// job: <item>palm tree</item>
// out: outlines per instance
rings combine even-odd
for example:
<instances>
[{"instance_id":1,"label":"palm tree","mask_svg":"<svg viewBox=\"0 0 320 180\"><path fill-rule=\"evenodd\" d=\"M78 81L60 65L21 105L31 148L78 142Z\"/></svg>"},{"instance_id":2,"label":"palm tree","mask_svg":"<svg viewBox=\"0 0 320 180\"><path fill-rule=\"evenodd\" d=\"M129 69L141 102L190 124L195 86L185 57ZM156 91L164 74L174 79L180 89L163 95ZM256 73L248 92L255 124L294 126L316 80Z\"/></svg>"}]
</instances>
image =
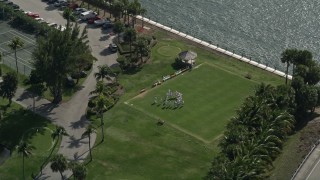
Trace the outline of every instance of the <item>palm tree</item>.
<instances>
[{"instance_id":1,"label":"palm tree","mask_svg":"<svg viewBox=\"0 0 320 180\"><path fill-rule=\"evenodd\" d=\"M287 67L286 65L286 79L285 83L287 84L288 76L288 72L290 64L294 62L294 59L296 55L297 50L295 49L288 49L284 51L281 55L281 61L282 63L286 63Z\"/></svg>"},{"instance_id":2,"label":"palm tree","mask_svg":"<svg viewBox=\"0 0 320 180\"><path fill-rule=\"evenodd\" d=\"M135 44L134 43L135 49L135 51L139 57L140 61L141 64L143 61L143 56L148 54L149 52L149 51L146 39L144 38L138 38Z\"/></svg>"},{"instance_id":3,"label":"palm tree","mask_svg":"<svg viewBox=\"0 0 320 180\"><path fill-rule=\"evenodd\" d=\"M15 54L16 68L18 74L18 64L17 55L16 53L18 48L20 48L24 46L24 42L18 37L14 37L8 45L11 49L12 50L13 50Z\"/></svg>"},{"instance_id":4,"label":"palm tree","mask_svg":"<svg viewBox=\"0 0 320 180\"><path fill-rule=\"evenodd\" d=\"M51 160L51 164L50 166L53 172L59 172L61 176L62 179L64 179L63 175L62 173L66 170L67 170L68 165L67 160L62 154L56 154Z\"/></svg>"},{"instance_id":5,"label":"palm tree","mask_svg":"<svg viewBox=\"0 0 320 180\"><path fill-rule=\"evenodd\" d=\"M8 106L10 106L12 102L12 99L14 96L18 86L18 78L16 73L14 72L9 72L4 76L3 77L3 81L0 85L0 94L3 98L7 98L9 101Z\"/></svg>"},{"instance_id":6,"label":"palm tree","mask_svg":"<svg viewBox=\"0 0 320 180\"><path fill-rule=\"evenodd\" d=\"M102 81L98 81L96 84L96 86L95 90L94 90L91 92L90 93L91 95L94 94L98 96L101 95L109 96L111 95L110 88L105 85Z\"/></svg>"},{"instance_id":7,"label":"palm tree","mask_svg":"<svg viewBox=\"0 0 320 180\"><path fill-rule=\"evenodd\" d=\"M129 18L128 10L130 3L128 0L120 0L120 1L122 5L122 17L125 24L126 22L126 17L128 16Z\"/></svg>"},{"instance_id":8,"label":"palm tree","mask_svg":"<svg viewBox=\"0 0 320 180\"><path fill-rule=\"evenodd\" d=\"M80 180L84 180L86 178L87 174L87 167L86 169L85 165L75 162L71 162L69 166L70 166L73 173L74 179Z\"/></svg>"},{"instance_id":9,"label":"palm tree","mask_svg":"<svg viewBox=\"0 0 320 180\"><path fill-rule=\"evenodd\" d=\"M126 41L129 41L130 49L130 58L132 54L132 45L133 41L137 40L136 39L136 36L137 34L135 30L136 29L130 28L126 29L125 32L124 37Z\"/></svg>"},{"instance_id":10,"label":"palm tree","mask_svg":"<svg viewBox=\"0 0 320 180\"><path fill-rule=\"evenodd\" d=\"M34 149L36 149L32 146L31 146L24 141L20 142L17 148L18 149L18 153L21 154L22 154L23 162L22 160L23 170L23 179L25 179L25 167L24 169L25 161L25 157L28 157L33 154L32 153L31 151Z\"/></svg>"},{"instance_id":11,"label":"palm tree","mask_svg":"<svg viewBox=\"0 0 320 180\"><path fill-rule=\"evenodd\" d=\"M140 13L142 8L141 6L141 3L137 0L134 0L131 4L130 2L129 10L131 15L132 13L132 28L134 28L135 18L136 14L137 15L142 13Z\"/></svg>"},{"instance_id":12,"label":"palm tree","mask_svg":"<svg viewBox=\"0 0 320 180\"><path fill-rule=\"evenodd\" d=\"M112 80L110 76L110 75L114 75L112 71L111 70L108 65L101 65L103 66L98 66L99 72L94 73L94 77L95 76L97 81L104 81L102 80L106 79L110 81Z\"/></svg>"},{"instance_id":13,"label":"palm tree","mask_svg":"<svg viewBox=\"0 0 320 180\"><path fill-rule=\"evenodd\" d=\"M69 27L70 20L74 19L72 11L70 8L66 8L63 13L63 18L67 20L67 27Z\"/></svg>"},{"instance_id":14,"label":"palm tree","mask_svg":"<svg viewBox=\"0 0 320 180\"><path fill-rule=\"evenodd\" d=\"M108 109L107 108L106 104L111 101L109 100L111 99L107 99L104 95L99 95L97 100L96 103L96 107L95 105L96 111L100 116L100 123L102 135L102 139L101 142L105 141L104 140L104 123L103 118L104 120L103 114L104 116L104 111Z\"/></svg>"},{"instance_id":15,"label":"palm tree","mask_svg":"<svg viewBox=\"0 0 320 180\"><path fill-rule=\"evenodd\" d=\"M143 18L144 16L147 12L147 10L143 8L140 9L140 14ZM142 23L141 21L142 25L141 24L142 28L144 27L144 23L143 19L141 19Z\"/></svg>"},{"instance_id":16,"label":"palm tree","mask_svg":"<svg viewBox=\"0 0 320 180\"><path fill-rule=\"evenodd\" d=\"M0 78L2 75L2 52L0 52Z\"/></svg>"},{"instance_id":17,"label":"palm tree","mask_svg":"<svg viewBox=\"0 0 320 180\"><path fill-rule=\"evenodd\" d=\"M124 26L122 22L120 21L116 21L114 25L113 31L117 34L118 39L118 43L120 43L120 32L121 34L124 30Z\"/></svg>"},{"instance_id":18,"label":"palm tree","mask_svg":"<svg viewBox=\"0 0 320 180\"><path fill-rule=\"evenodd\" d=\"M83 138L84 136L88 136L89 141L88 145L89 143L89 151L90 157L90 161L92 161L92 157L91 146L91 134L95 132L95 128L90 124L86 129L86 131L82 134Z\"/></svg>"},{"instance_id":19,"label":"palm tree","mask_svg":"<svg viewBox=\"0 0 320 180\"><path fill-rule=\"evenodd\" d=\"M54 141L55 139L55 143L54 146L53 146L51 151L48 157L47 158L42 164L40 168L41 169L41 173L42 173L43 167L47 162L50 158L58 143L62 136L69 136L65 129L64 128L60 126L56 126L56 128L54 132L52 132L51 137Z\"/></svg>"}]
</instances>

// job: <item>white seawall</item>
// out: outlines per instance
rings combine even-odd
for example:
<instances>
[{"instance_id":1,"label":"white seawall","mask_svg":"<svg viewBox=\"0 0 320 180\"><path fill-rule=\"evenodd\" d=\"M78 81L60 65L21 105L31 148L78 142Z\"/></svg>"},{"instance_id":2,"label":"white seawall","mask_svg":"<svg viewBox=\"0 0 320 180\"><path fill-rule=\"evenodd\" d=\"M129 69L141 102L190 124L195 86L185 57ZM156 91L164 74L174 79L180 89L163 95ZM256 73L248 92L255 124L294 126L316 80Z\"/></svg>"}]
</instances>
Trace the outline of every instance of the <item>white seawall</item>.
<instances>
[{"instance_id":1,"label":"white seawall","mask_svg":"<svg viewBox=\"0 0 320 180\"><path fill-rule=\"evenodd\" d=\"M191 36L184 33L163 25L157 22L153 21L149 19L138 15L138 16L135 17L140 20L150 24L167 31L187 39L199 44L207 47L211 49L229 56L242 61L248 63L252 65L280 76L282 77L286 77L286 74L283 72L259 63L255 61L249 59L240 55L234 53L221 48L214 45ZM288 79L292 80L292 76L290 75L288 75Z\"/></svg>"}]
</instances>

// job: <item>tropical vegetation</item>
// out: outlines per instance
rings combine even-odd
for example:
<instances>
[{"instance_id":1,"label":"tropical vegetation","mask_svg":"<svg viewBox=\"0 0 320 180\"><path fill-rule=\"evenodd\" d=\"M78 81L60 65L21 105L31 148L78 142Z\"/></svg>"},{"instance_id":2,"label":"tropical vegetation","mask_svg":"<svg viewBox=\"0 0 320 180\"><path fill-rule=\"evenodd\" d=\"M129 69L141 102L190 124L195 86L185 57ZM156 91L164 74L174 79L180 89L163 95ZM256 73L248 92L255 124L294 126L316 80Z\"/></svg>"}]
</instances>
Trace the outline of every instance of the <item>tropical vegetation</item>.
<instances>
[{"instance_id":1,"label":"tropical vegetation","mask_svg":"<svg viewBox=\"0 0 320 180\"><path fill-rule=\"evenodd\" d=\"M58 30L53 29L48 32L47 36L43 37L39 37L37 41L37 45L33 53L34 65L35 70L36 74L40 76L48 89L49 89L53 97L53 103L59 103L62 99L62 93L64 84L69 74L76 72L76 74L79 70L84 70L86 66L92 66L92 61L96 59L92 56L91 51L89 47L87 37L87 32L85 28L80 34L79 26L76 23L73 27L69 24L66 29L66 30L62 32Z\"/></svg>"},{"instance_id":2,"label":"tropical vegetation","mask_svg":"<svg viewBox=\"0 0 320 180\"><path fill-rule=\"evenodd\" d=\"M287 136L291 134L296 125L303 123L307 120L306 116L310 116L314 111L320 102L319 99L320 93L319 88L315 86L320 80L320 67L318 63L312 59L312 54L306 50L288 49L283 52L281 61L287 64L286 72L288 73L290 64L293 64L293 74L291 84L288 86L288 75L286 78L286 84L275 87L263 84L257 87L254 96L249 96L237 112L237 116L231 119L221 140L219 146L221 150L220 154L213 160L211 168L205 179L264 179L268 176L268 172L273 166L273 160L280 154L282 146Z\"/></svg>"}]
</instances>

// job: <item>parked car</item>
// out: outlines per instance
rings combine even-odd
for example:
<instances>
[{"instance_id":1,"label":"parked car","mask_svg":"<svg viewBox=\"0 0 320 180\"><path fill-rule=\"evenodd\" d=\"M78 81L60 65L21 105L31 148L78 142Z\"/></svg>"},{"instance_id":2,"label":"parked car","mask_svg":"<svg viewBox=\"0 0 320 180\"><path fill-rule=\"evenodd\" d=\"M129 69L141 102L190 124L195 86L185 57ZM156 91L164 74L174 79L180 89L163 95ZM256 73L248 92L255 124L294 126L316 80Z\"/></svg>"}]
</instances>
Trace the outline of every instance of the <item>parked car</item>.
<instances>
[{"instance_id":1,"label":"parked car","mask_svg":"<svg viewBox=\"0 0 320 180\"><path fill-rule=\"evenodd\" d=\"M35 18L36 21L40 23L45 23L44 19L42 18Z\"/></svg>"},{"instance_id":2,"label":"parked car","mask_svg":"<svg viewBox=\"0 0 320 180\"><path fill-rule=\"evenodd\" d=\"M49 4L53 4L58 1L56 0L49 0L48 3Z\"/></svg>"},{"instance_id":3,"label":"parked car","mask_svg":"<svg viewBox=\"0 0 320 180\"><path fill-rule=\"evenodd\" d=\"M4 4L9 5L13 5L13 2L9 1L4 1Z\"/></svg>"},{"instance_id":4,"label":"parked car","mask_svg":"<svg viewBox=\"0 0 320 180\"><path fill-rule=\"evenodd\" d=\"M111 23L111 22L105 19L98 19L100 20L95 20L94 23L96 26L101 26L105 24L106 23Z\"/></svg>"},{"instance_id":5,"label":"parked car","mask_svg":"<svg viewBox=\"0 0 320 180\"><path fill-rule=\"evenodd\" d=\"M57 0L54 4L55 7L59 7L65 5L67 3L69 3L65 0Z\"/></svg>"},{"instance_id":6,"label":"parked car","mask_svg":"<svg viewBox=\"0 0 320 180\"><path fill-rule=\"evenodd\" d=\"M73 87L75 84L75 82L72 77L68 75L66 78L66 85L69 87Z\"/></svg>"},{"instance_id":7,"label":"parked car","mask_svg":"<svg viewBox=\"0 0 320 180\"><path fill-rule=\"evenodd\" d=\"M80 14L80 19L85 21L86 20L93 18L95 18L97 15L98 14L92 11L86 11L88 12L84 12Z\"/></svg>"},{"instance_id":8,"label":"parked car","mask_svg":"<svg viewBox=\"0 0 320 180\"><path fill-rule=\"evenodd\" d=\"M13 4L11 5L14 10L17 10L18 9L19 11L20 7L16 4Z\"/></svg>"},{"instance_id":9,"label":"parked car","mask_svg":"<svg viewBox=\"0 0 320 180\"><path fill-rule=\"evenodd\" d=\"M38 18L41 16L39 14L30 12L27 12L26 15L33 18Z\"/></svg>"},{"instance_id":10,"label":"parked car","mask_svg":"<svg viewBox=\"0 0 320 180\"><path fill-rule=\"evenodd\" d=\"M93 24L95 22L93 21L100 20L102 19L98 16L95 16L95 17L88 19L87 23L89 24Z\"/></svg>"},{"instance_id":11,"label":"parked car","mask_svg":"<svg viewBox=\"0 0 320 180\"><path fill-rule=\"evenodd\" d=\"M48 26L51 27L57 28L58 27L57 23L49 23Z\"/></svg>"},{"instance_id":12,"label":"parked car","mask_svg":"<svg viewBox=\"0 0 320 180\"><path fill-rule=\"evenodd\" d=\"M75 3L72 3L68 5L69 8L73 10L77 9L78 7L79 9L79 5Z\"/></svg>"},{"instance_id":13,"label":"parked car","mask_svg":"<svg viewBox=\"0 0 320 180\"><path fill-rule=\"evenodd\" d=\"M79 14L89 11L87 9L83 8L76 8L74 11L75 14Z\"/></svg>"},{"instance_id":14,"label":"parked car","mask_svg":"<svg viewBox=\"0 0 320 180\"><path fill-rule=\"evenodd\" d=\"M80 71L82 72L77 73L79 72L72 73L71 76L71 77L75 79L82 78L86 77L87 75L88 74L84 71Z\"/></svg>"},{"instance_id":15,"label":"parked car","mask_svg":"<svg viewBox=\"0 0 320 180\"><path fill-rule=\"evenodd\" d=\"M113 23L109 21L110 22L105 22L107 23L103 24L102 29L108 29L113 27L115 25Z\"/></svg>"},{"instance_id":16,"label":"parked car","mask_svg":"<svg viewBox=\"0 0 320 180\"><path fill-rule=\"evenodd\" d=\"M117 52L118 48L116 44L115 43L111 43L110 45L109 43L109 50L112 52Z\"/></svg>"}]
</instances>

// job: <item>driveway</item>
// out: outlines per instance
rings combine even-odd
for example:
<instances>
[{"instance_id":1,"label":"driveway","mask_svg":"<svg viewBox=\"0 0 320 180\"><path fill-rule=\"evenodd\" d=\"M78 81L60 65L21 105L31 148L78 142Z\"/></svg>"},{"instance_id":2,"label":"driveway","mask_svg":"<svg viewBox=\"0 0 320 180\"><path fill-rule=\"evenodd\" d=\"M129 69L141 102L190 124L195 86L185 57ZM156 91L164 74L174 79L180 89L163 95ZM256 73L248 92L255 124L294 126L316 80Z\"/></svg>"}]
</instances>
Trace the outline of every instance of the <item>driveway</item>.
<instances>
[{"instance_id":1,"label":"driveway","mask_svg":"<svg viewBox=\"0 0 320 180\"><path fill-rule=\"evenodd\" d=\"M85 130L86 123L88 123L85 116L87 105L89 98L89 94L95 87L96 82L93 73L97 71L97 66L104 64L111 65L116 63L117 53L110 53L106 47L111 43L113 37L107 38L107 33L98 28L88 26L88 35L89 45L91 46L93 55L99 60L94 63L92 71L83 84L83 88L75 94L70 101L56 105L51 104L50 102L44 99L38 99L36 103L36 112L48 118L55 124L64 127L70 136L68 137L63 137L59 151L62 154L70 160L83 160L88 154L88 139L80 137ZM66 23L62 16L62 11L59 11L55 8L39 0L29 0L25 1L19 0L12 0L14 3L19 5L23 10L38 13L45 21L54 22L61 25L65 25ZM32 107L32 96L27 92L22 89L18 89L15 99L17 102L25 107ZM49 166L44 168L43 173L39 179L60 179L60 174L52 172ZM97 135L92 135L92 139L91 143L94 144ZM71 171L68 171L63 174L67 177L71 176ZM79 26L83 28L87 25L83 23Z\"/></svg>"}]
</instances>

